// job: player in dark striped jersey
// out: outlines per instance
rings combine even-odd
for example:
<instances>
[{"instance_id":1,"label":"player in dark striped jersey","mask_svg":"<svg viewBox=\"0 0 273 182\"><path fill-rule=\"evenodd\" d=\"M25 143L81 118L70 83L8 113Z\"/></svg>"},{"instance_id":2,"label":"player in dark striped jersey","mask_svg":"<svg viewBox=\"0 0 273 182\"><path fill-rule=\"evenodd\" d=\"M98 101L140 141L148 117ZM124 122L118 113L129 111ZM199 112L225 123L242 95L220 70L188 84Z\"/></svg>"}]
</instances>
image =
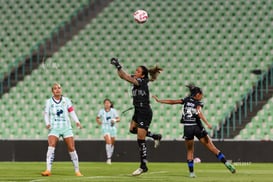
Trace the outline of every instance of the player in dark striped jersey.
<instances>
[{"instance_id":1,"label":"player in dark striped jersey","mask_svg":"<svg viewBox=\"0 0 273 182\"><path fill-rule=\"evenodd\" d=\"M195 177L194 168L194 160L193 162L194 154L194 136L196 136L202 144L208 148L212 153L216 155L219 160L224 163L227 168L233 173L237 172L236 171L233 165L226 161L225 156L215 146L212 142L210 138L201 121L203 121L210 130L213 127L209 123L205 117L202 112L203 103L201 101L203 94L202 89L193 85L189 85L188 87L190 91L190 95L184 99L172 100L161 100L154 96L153 97L157 102L167 104L182 104L184 108L183 109L183 114L180 122L184 124L184 135L183 137L185 140L187 151L187 159L190 175L190 177Z\"/></svg>"},{"instance_id":2,"label":"player in dark striped jersey","mask_svg":"<svg viewBox=\"0 0 273 182\"><path fill-rule=\"evenodd\" d=\"M146 136L153 138L155 141L155 147L157 147L162 136L159 134L154 134L148 131L150 124L152 120L152 114L153 116L152 110L150 106L149 89L148 85L149 81L154 81L162 70L162 69L157 66L149 70L144 66L138 66L133 77L124 71L119 63L117 58L112 58L111 63L116 67L118 71L118 75L123 79L133 84L132 92L134 109L135 109L130 126L130 132L137 135L137 139L139 147L140 155L140 166L137 170L132 173L133 176L139 175L143 173L148 171L147 164L147 149L145 140ZM148 77L150 73L151 78Z\"/></svg>"}]
</instances>

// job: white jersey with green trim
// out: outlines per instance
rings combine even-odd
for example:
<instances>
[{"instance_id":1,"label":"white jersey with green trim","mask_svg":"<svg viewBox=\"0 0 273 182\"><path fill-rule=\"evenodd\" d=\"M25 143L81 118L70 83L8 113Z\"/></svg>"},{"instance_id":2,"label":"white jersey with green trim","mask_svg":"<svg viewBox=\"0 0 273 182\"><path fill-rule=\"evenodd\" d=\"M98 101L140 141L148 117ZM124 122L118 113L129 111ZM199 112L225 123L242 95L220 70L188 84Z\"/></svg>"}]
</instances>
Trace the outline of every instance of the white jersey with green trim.
<instances>
[{"instance_id":1,"label":"white jersey with green trim","mask_svg":"<svg viewBox=\"0 0 273 182\"><path fill-rule=\"evenodd\" d=\"M113 108L111 108L110 111L106 112L108 111L104 111L106 110L104 109L99 110L98 115L96 116L100 117L100 118L102 122L102 127L111 126L111 120L116 118L117 116L118 118L118 114L117 111Z\"/></svg>"},{"instance_id":2,"label":"white jersey with green trim","mask_svg":"<svg viewBox=\"0 0 273 182\"><path fill-rule=\"evenodd\" d=\"M53 97L47 100L46 102L45 111L43 111L49 115L49 120L51 127L51 129L55 129L72 128L69 116L69 109L72 108L73 108L71 100L69 98L65 97L62 96L60 100L58 101L56 101Z\"/></svg>"}]
</instances>

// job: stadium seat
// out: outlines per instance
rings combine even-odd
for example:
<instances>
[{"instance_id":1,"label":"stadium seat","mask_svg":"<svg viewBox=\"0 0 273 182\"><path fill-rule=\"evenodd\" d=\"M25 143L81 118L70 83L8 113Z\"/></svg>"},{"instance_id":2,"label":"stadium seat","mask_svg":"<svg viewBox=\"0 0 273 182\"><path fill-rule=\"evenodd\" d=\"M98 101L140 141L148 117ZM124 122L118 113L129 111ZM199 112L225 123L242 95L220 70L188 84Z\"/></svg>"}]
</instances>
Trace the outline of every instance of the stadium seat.
<instances>
[{"instance_id":1,"label":"stadium seat","mask_svg":"<svg viewBox=\"0 0 273 182\"><path fill-rule=\"evenodd\" d=\"M81 7L85 4L87 4L87 0L83 0L75 2L62 0L57 2L53 0L47 1L28 1L24 2L20 1L3 1L1 4L2 17L1 15L2 28L6 31L2 31L0 37L3 41L1 41L9 51L3 51L3 58L1 55L1 63L4 67L0 67L0 75L8 72L15 64L15 60L23 55L28 55L34 46L46 38L49 38L51 32L60 24L64 21L69 21L72 14ZM12 58L8 58L11 56L5 56L5 54L9 54L12 53ZM8 67L8 65L12 65L12 67ZM32 15L35 14L36 18Z\"/></svg>"}]
</instances>

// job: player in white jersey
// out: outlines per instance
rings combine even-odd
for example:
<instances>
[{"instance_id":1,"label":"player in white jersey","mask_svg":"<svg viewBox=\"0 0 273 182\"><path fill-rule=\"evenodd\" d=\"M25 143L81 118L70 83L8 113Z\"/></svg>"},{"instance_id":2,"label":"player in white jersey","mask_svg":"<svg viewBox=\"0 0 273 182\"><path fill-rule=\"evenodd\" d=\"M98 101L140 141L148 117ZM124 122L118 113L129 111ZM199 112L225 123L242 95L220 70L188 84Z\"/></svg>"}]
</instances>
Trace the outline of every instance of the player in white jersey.
<instances>
[{"instance_id":1,"label":"player in white jersey","mask_svg":"<svg viewBox=\"0 0 273 182\"><path fill-rule=\"evenodd\" d=\"M53 83L52 89L53 97L47 100L44 112L44 118L46 127L49 131L48 138L48 148L46 158L46 170L40 174L43 176L51 176L51 170L54 157L55 148L58 141L59 137L63 137L66 144L72 161L74 166L76 176L84 176L80 173L79 166L78 156L75 147L73 134L69 116L70 115L75 122L78 128L82 128L81 124L75 112L71 102L69 98L62 96L62 89L59 83Z\"/></svg>"},{"instance_id":2,"label":"player in white jersey","mask_svg":"<svg viewBox=\"0 0 273 182\"><path fill-rule=\"evenodd\" d=\"M96 122L100 125L101 125L102 133L104 137L106 144L105 149L106 147L107 163L107 164L111 164L111 158L114 151L114 148L115 138L117 134L117 129L115 125L115 123L120 121L120 119L117 112L113 107L111 100L107 99L105 99L103 103L104 103L104 109L100 109L98 114L96 118Z\"/></svg>"}]
</instances>

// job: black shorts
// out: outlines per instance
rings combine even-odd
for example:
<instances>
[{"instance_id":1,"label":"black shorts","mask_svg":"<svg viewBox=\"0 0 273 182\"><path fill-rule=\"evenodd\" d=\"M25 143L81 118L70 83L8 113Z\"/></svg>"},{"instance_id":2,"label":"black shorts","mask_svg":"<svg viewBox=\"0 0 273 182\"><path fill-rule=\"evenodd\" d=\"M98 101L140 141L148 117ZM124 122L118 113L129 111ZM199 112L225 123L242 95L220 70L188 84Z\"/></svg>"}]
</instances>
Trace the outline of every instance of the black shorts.
<instances>
[{"instance_id":1,"label":"black shorts","mask_svg":"<svg viewBox=\"0 0 273 182\"><path fill-rule=\"evenodd\" d=\"M204 137L208 135L208 134L204 127L202 126L196 125L192 125L190 126L184 125L184 134L183 138L186 140L192 140L194 139L194 135L195 136L199 139Z\"/></svg>"},{"instance_id":2,"label":"black shorts","mask_svg":"<svg viewBox=\"0 0 273 182\"><path fill-rule=\"evenodd\" d=\"M132 120L136 122L137 123L139 128L142 128L148 130L149 127L152 120L153 113L151 108L149 107L135 107L134 116L133 114Z\"/></svg>"}]
</instances>

